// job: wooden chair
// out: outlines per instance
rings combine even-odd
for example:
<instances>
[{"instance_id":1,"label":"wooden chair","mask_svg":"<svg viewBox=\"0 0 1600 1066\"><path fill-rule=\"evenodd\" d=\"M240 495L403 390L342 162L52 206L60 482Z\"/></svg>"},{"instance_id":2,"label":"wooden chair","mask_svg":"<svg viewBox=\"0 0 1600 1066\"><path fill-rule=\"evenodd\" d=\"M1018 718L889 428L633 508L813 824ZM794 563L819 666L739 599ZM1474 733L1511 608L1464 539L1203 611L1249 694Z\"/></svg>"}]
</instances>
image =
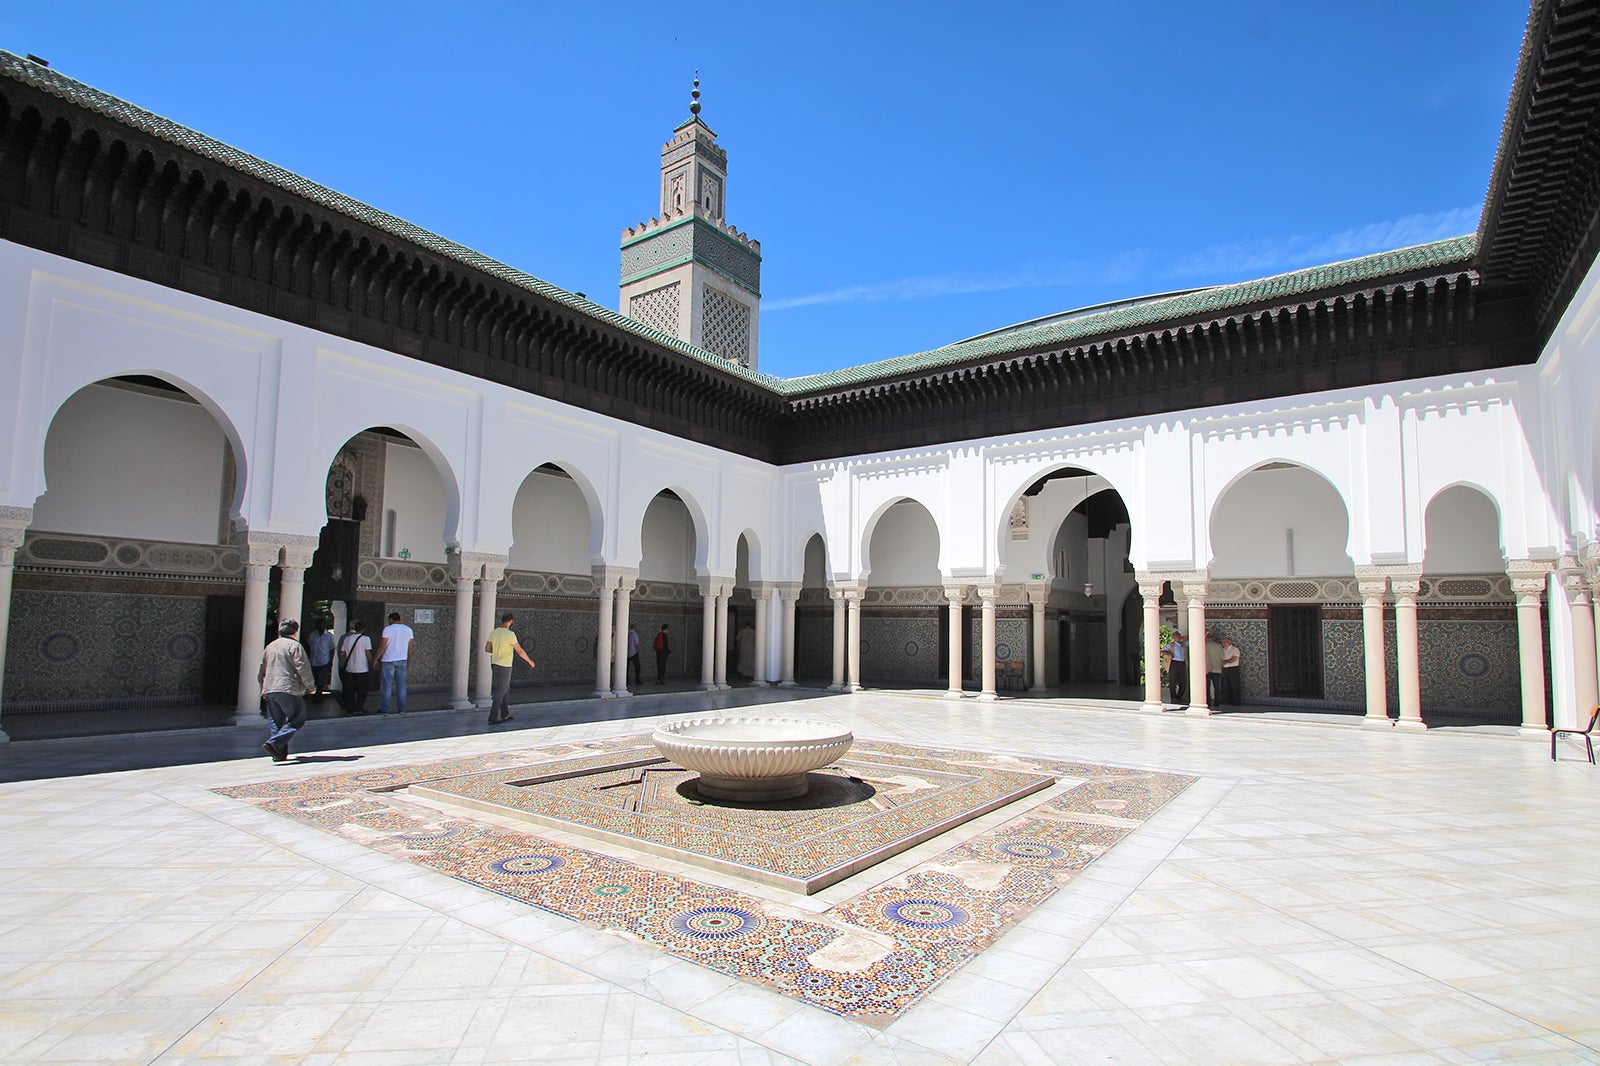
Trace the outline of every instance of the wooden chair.
<instances>
[{"instance_id":1,"label":"wooden chair","mask_svg":"<svg viewBox=\"0 0 1600 1066\"><path fill-rule=\"evenodd\" d=\"M1557 745L1559 737L1564 734L1583 738L1587 753L1588 761L1592 764L1596 763L1592 740L1597 724L1600 720L1600 707L1597 707L1592 715L1587 727L1583 730L1571 729L1552 729L1551 756L1553 761L1557 759Z\"/></svg>"}]
</instances>

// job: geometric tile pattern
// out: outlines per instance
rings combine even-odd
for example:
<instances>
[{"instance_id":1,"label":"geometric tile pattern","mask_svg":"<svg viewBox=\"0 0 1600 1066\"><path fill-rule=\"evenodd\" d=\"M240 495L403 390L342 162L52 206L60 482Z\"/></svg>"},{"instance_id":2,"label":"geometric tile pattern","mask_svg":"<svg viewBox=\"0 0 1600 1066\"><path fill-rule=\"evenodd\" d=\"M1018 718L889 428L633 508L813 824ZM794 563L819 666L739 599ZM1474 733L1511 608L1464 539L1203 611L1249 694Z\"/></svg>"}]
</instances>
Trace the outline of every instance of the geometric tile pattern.
<instances>
[{"instance_id":1,"label":"geometric tile pattern","mask_svg":"<svg viewBox=\"0 0 1600 1066\"><path fill-rule=\"evenodd\" d=\"M396 792L413 783L528 766L558 757L594 759L596 766L641 739L632 737L317 777L265 782L216 791L575 921L616 929L671 954L863 1023L885 1026L1127 835L1196 779L1176 774L1043 759L992 759L980 753L875 743L873 751L968 765L989 764L1082 781L1076 787L817 914L790 908L757 895L652 869L639 862L440 812L402 799Z\"/></svg>"}]
</instances>

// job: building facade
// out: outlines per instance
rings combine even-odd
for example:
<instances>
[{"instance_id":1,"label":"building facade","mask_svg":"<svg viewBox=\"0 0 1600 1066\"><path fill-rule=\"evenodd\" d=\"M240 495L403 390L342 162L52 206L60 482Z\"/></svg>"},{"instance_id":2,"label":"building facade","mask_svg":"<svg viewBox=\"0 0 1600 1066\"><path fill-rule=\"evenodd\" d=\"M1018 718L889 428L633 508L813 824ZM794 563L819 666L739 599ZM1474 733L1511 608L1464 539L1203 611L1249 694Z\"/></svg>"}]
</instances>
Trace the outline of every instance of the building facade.
<instances>
[{"instance_id":1,"label":"building facade","mask_svg":"<svg viewBox=\"0 0 1600 1066\"><path fill-rule=\"evenodd\" d=\"M1571 161L1599 133L1600 42L1581 4L1535 3L1479 233L1231 286L1116 304L877 364L782 381L755 374L760 248L722 222L727 160L696 111L663 150L662 217L624 235L623 316L13 55L0 53L0 363L15 389L0 409L1 729L35 736L77 716L102 728L135 728L147 707L230 705L241 722L256 722L255 664L271 617L405 615L419 633L412 680L466 707L488 695L480 635L510 605L547 681L582 682L607 699L634 691L622 653L629 628L674 633L673 674L712 688L734 683L918 684L958 697L1110 691L1158 711L1157 624L1227 634L1243 647L1246 701L1360 709L1374 728L1416 728L1453 713L1516 722L1531 733L1584 721L1597 700L1597 533L1600 178ZM744 349L707 329L710 291L749 310ZM754 629L755 662L737 662L734 633ZM1209 711L1198 675L1189 711Z\"/></svg>"}]
</instances>

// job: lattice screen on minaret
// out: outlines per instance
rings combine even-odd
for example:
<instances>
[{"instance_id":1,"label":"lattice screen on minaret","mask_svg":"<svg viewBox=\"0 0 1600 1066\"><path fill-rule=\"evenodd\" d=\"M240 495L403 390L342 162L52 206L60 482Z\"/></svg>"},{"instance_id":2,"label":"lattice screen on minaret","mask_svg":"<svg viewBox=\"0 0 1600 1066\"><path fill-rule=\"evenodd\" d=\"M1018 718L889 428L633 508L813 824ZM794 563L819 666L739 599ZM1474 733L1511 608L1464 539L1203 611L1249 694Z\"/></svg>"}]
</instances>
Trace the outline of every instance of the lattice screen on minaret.
<instances>
[{"instance_id":1,"label":"lattice screen on minaret","mask_svg":"<svg viewBox=\"0 0 1600 1066\"><path fill-rule=\"evenodd\" d=\"M680 284L676 282L630 298L629 317L637 321L675 337L679 335L680 308Z\"/></svg>"},{"instance_id":2,"label":"lattice screen on minaret","mask_svg":"<svg viewBox=\"0 0 1600 1066\"><path fill-rule=\"evenodd\" d=\"M716 289L705 287L702 326L702 347L708 351L744 365L748 365L751 310L749 306L725 295Z\"/></svg>"}]
</instances>

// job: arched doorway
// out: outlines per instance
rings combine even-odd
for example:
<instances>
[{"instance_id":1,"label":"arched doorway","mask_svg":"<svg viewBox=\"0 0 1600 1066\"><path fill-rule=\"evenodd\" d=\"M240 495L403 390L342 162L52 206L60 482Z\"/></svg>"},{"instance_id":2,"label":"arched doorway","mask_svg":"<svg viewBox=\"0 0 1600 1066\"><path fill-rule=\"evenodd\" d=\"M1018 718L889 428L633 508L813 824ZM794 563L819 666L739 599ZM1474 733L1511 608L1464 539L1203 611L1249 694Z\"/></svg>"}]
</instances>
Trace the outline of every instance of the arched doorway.
<instances>
[{"instance_id":1,"label":"arched doorway","mask_svg":"<svg viewBox=\"0 0 1600 1066\"><path fill-rule=\"evenodd\" d=\"M1474 485L1458 484L1441 489L1429 502L1424 513L1423 584L1419 599L1418 640L1422 706L1426 709L1425 719L1470 717L1510 723L1521 720L1520 654L1515 606L1510 594L1499 511L1492 499Z\"/></svg>"},{"instance_id":2,"label":"arched doorway","mask_svg":"<svg viewBox=\"0 0 1600 1066\"><path fill-rule=\"evenodd\" d=\"M496 596L497 612L514 611L519 642L539 666L532 675L513 668L513 686L583 685L593 679L596 635L594 583L591 560L599 553L604 529L595 493L581 472L562 463L549 462L539 465L524 478L512 503L513 540L508 553L506 574ZM475 637L475 646L484 640L481 635Z\"/></svg>"},{"instance_id":3,"label":"arched doorway","mask_svg":"<svg viewBox=\"0 0 1600 1066\"><path fill-rule=\"evenodd\" d=\"M834 618L830 587L826 545L821 533L814 533L805 542L800 593L796 610L795 657L797 680L805 683L826 685L832 681L833 673L832 657Z\"/></svg>"},{"instance_id":4,"label":"arched doorway","mask_svg":"<svg viewBox=\"0 0 1600 1066\"><path fill-rule=\"evenodd\" d=\"M659 491L645 508L641 533L642 551L638 583L632 597L631 615L642 639L641 663L646 686L657 680L657 657L653 643L666 625L669 647L663 669L665 683L701 684L704 646L702 639L703 602L696 562L704 554L699 542L699 524L680 490L670 488Z\"/></svg>"},{"instance_id":5,"label":"arched doorway","mask_svg":"<svg viewBox=\"0 0 1600 1066\"><path fill-rule=\"evenodd\" d=\"M142 375L106 379L78 389L53 413L42 455L46 489L34 503L31 528L17 555L5 688L6 730L17 738L216 724L230 719L238 678L242 632L242 564L232 539L244 482L232 429L203 396L164 378ZM71 573L70 589L60 578Z\"/></svg>"},{"instance_id":6,"label":"arched doorway","mask_svg":"<svg viewBox=\"0 0 1600 1066\"><path fill-rule=\"evenodd\" d=\"M944 667L941 636L941 606L944 602L943 584L939 566L940 536L936 521L926 507L916 499L902 498L887 506L877 517L867 538L868 585L862 599L859 642L861 683L936 688Z\"/></svg>"}]
</instances>

